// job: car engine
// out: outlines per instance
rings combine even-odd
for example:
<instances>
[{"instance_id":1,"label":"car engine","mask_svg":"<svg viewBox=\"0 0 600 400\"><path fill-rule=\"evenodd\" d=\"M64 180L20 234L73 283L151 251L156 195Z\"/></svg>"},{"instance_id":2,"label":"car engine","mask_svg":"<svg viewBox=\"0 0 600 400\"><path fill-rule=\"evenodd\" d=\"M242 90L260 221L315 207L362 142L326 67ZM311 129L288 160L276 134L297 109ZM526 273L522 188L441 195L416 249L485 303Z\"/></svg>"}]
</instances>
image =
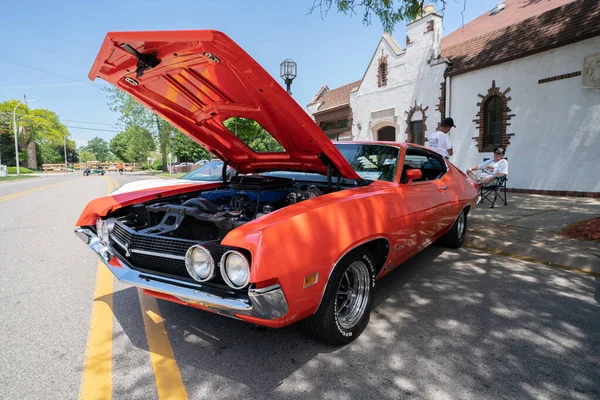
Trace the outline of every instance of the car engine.
<instances>
[{"instance_id":1,"label":"car engine","mask_svg":"<svg viewBox=\"0 0 600 400\"><path fill-rule=\"evenodd\" d=\"M323 191L314 185L302 184L288 178L260 175L234 176L225 188L205 191L199 194L181 196L176 198L131 206L127 214L117 217L115 221L141 234L154 235L199 241L220 240L230 231L248 222L287 206L323 195Z\"/></svg>"},{"instance_id":2,"label":"car engine","mask_svg":"<svg viewBox=\"0 0 600 400\"><path fill-rule=\"evenodd\" d=\"M227 249L221 246L221 240L233 229L282 208L323 195L328 191L325 187L319 188L315 185L297 182L292 179L263 175L236 176L219 188L165 198L134 205L117 210L101 223L102 229L106 229L107 241L112 250L136 270L197 283L187 269L185 260L188 250L194 246L201 245L210 252L213 260L219 260ZM225 289L229 287L217 273L216 278L204 283Z\"/></svg>"}]
</instances>

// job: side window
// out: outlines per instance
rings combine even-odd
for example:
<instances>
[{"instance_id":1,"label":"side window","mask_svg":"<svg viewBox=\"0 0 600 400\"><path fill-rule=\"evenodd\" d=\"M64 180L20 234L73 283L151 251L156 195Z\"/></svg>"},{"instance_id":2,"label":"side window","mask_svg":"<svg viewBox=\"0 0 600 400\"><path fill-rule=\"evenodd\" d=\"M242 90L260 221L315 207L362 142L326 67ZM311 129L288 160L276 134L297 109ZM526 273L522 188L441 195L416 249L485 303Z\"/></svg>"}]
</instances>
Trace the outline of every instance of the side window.
<instances>
[{"instance_id":1,"label":"side window","mask_svg":"<svg viewBox=\"0 0 600 400\"><path fill-rule=\"evenodd\" d=\"M427 181L440 179L446 172L446 165L441 156L435 153L422 149L408 148L406 152L400 183L407 183L406 171L410 169L420 169L422 173L422 178L416 181Z\"/></svg>"}]
</instances>

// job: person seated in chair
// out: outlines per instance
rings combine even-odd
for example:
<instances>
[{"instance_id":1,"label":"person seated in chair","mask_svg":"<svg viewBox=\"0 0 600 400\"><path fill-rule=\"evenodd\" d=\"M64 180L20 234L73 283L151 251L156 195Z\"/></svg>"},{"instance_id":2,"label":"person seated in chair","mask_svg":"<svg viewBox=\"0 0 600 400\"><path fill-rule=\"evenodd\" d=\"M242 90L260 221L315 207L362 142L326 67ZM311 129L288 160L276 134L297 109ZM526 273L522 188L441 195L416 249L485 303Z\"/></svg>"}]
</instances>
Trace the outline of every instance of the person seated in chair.
<instances>
[{"instance_id":1,"label":"person seated in chair","mask_svg":"<svg viewBox=\"0 0 600 400\"><path fill-rule=\"evenodd\" d=\"M475 182L481 186L489 185L494 179L507 176L508 172L508 161L504 157L504 148L495 148L493 152L494 156L492 160L488 160L481 163L480 165L468 168L467 175L472 178ZM482 170L480 177L478 177L472 172L478 170Z\"/></svg>"}]
</instances>

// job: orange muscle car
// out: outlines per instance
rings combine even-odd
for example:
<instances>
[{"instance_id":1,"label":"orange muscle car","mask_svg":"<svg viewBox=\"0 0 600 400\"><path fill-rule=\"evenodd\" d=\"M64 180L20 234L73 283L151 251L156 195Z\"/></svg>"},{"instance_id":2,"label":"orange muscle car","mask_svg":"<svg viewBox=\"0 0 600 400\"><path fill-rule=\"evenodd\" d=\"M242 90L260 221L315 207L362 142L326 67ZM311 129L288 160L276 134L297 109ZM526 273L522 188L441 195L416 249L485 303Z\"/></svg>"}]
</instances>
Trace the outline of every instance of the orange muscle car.
<instances>
[{"instance_id":1,"label":"orange muscle car","mask_svg":"<svg viewBox=\"0 0 600 400\"><path fill-rule=\"evenodd\" d=\"M222 32L208 31L119 32L107 34L88 77L100 77L134 97L236 170L238 175L215 182L174 185L119 192L90 202L77 221L76 234L95 252L118 279L139 288L145 294L268 327L278 328L300 321L312 336L329 343L340 346L358 337L368 324L376 281L437 239L455 248L463 243L467 226L467 216L477 197L477 189L465 174L435 152L419 145L391 142L331 142L307 114L261 66ZM223 122L232 119L255 123L277 146L278 151L262 152L251 149L242 135Z\"/></svg>"}]
</instances>

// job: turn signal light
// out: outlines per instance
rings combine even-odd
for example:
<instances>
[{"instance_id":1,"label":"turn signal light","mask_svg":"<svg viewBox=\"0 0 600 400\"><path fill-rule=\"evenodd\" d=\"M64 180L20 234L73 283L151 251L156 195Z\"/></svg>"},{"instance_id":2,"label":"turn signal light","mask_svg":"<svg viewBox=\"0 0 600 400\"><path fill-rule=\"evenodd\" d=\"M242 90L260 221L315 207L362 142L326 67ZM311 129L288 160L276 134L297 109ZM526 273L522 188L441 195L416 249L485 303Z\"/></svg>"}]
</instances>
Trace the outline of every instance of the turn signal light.
<instances>
[{"instance_id":1,"label":"turn signal light","mask_svg":"<svg viewBox=\"0 0 600 400\"><path fill-rule=\"evenodd\" d=\"M317 272L315 273L314 273L305 277L304 280L303 288L305 289L317 283L318 281L318 272Z\"/></svg>"}]
</instances>

